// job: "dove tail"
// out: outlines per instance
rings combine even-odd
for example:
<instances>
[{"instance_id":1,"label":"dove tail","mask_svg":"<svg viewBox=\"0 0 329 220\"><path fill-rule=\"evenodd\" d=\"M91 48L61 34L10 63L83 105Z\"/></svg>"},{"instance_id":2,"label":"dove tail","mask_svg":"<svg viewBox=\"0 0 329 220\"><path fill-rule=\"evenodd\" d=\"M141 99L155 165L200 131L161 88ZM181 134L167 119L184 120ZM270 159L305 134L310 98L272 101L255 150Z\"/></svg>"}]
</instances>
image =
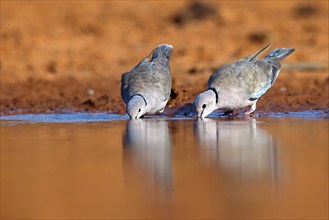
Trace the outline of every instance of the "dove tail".
<instances>
[{"instance_id":1,"label":"dove tail","mask_svg":"<svg viewBox=\"0 0 329 220\"><path fill-rule=\"evenodd\" d=\"M279 61L283 60L285 58L295 51L295 49L293 48L278 48L274 50L267 55L266 55L264 59L267 59Z\"/></svg>"},{"instance_id":2,"label":"dove tail","mask_svg":"<svg viewBox=\"0 0 329 220\"><path fill-rule=\"evenodd\" d=\"M258 57L258 56L270 47L272 46L270 45L268 45L266 46L260 50L256 52L256 53L251 55L245 58L249 61L251 61Z\"/></svg>"}]
</instances>

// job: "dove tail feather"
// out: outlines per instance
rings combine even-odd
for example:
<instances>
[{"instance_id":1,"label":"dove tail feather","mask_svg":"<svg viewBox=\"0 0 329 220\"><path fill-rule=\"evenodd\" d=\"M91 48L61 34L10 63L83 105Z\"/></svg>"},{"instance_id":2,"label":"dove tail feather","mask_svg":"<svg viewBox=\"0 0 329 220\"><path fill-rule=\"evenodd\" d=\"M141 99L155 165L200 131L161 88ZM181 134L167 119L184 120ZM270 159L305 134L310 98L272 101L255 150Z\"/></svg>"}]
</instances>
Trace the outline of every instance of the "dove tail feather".
<instances>
[{"instance_id":1,"label":"dove tail feather","mask_svg":"<svg viewBox=\"0 0 329 220\"><path fill-rule=\"evenodd\" d=\"M249 61L251 61L255 59L266 50L270 47L272 46L270 45L268 45L266 46L260 50L256 52L256 53L251 55L245 58Z\"/></svg>"},{"instance_id":2,"label":"dove tail feather","mask_svg":"<svg viewBox=\"0 0 329 220\"><path fill-rule=\"evenodd\" d=\"M268 59L277 61L281 61L282 60L288 56L296 50L293 48L278 48L274 50L267 55L266 55L264 59Z\"/></svg>"}]
</instances>

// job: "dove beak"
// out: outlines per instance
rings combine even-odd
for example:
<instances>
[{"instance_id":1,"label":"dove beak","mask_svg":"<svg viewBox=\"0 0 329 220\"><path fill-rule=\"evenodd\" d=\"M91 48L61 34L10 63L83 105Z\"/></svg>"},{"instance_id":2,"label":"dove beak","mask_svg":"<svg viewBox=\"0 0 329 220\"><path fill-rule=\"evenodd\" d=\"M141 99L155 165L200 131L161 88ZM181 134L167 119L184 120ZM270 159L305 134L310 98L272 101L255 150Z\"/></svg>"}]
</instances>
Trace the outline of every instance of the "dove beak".
<instances>
[{"instance_id":1,"label":"dove beak","mask_svg":"<svg viewBox=\"0 0 329 220\"><path fill-rule=\"evenodd\" d=\"M204 108L203 108L200 115L199 114L199 118L203 118L203 116Z\"/></svg>"}]
</instances>

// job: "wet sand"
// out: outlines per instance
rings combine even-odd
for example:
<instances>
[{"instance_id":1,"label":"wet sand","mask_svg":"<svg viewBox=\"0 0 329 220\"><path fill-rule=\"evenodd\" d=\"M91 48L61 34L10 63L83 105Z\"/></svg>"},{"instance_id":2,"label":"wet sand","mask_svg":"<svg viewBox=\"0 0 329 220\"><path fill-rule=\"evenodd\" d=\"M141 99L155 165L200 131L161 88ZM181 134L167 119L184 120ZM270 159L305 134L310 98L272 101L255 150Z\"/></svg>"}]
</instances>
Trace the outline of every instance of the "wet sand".
<instances>
[{"instance_id":1,"label":"wet sand","mask_svg":"<svg viewBox=\"0 0 329 220\"><path fill-rule=\"evenodd\" d=\"M171 62L173 81L172 95L167 110L171 113L192 102L195 96L206 89L207 79L215 68L253 53L267 44L272 44L272 48L283 47L291 47L297 50L282 62L284 66L275 84L258 102L258 112L280 112L323 109L327 111L329 107L328 44L328 1L305 2L301 1L241 2L215 2L193 3L181 1L173 3L169 2L100 2L96 1L66 2L51 1L45 2L3 1L1 5L1 91L0 115L32 113L96 112L124 113L125 108L120 96L120 78L122 73L131 69L159 43L171 43L175 49Z\"/></svg>"}]
</instances>

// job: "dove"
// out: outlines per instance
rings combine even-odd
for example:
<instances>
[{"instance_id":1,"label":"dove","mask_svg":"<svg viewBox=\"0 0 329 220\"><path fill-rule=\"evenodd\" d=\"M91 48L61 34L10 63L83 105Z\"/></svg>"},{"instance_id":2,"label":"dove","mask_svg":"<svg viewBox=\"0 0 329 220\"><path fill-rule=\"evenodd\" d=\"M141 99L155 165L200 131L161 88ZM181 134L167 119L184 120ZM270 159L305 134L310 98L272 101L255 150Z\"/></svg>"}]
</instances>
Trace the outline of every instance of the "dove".
<instances>
[{"instance_id":1,"label":"dove","mask_svg":"<svg viewBox=\"0 0 329 220\"><path fill-rule=\"evenodd\" d=\"M121 83L121 95L126 105L126 111L130 118L131 119L138 119L146 114L153 114L158 112L162 114L169 99L172 85L172 81L169 63L173 50L173 46L168 44L162 44L155 47L149 55L142 60L130 71L122 74Z\"/></svg>"},{"instance_id":2,"label":"dove","mask_svg":"<svg viewBox=\"0 0 329 220\"><path fill-rule=\"evenodd\" d=\"M258 99L273 85L277 78L281 69L280 61L282 60L296 50L292 48L278 48L269 53L262 59L256 59L260 54L270 47L270 44L254 54L243 58L235 62L224 65L215 70L208 80L208 89L196 97L193 103L198 117L203 118L207 116L215 110L220 109L226 111L244 110L244 115L249 115L255 111Z\"/></svg>"}]
</instances>

